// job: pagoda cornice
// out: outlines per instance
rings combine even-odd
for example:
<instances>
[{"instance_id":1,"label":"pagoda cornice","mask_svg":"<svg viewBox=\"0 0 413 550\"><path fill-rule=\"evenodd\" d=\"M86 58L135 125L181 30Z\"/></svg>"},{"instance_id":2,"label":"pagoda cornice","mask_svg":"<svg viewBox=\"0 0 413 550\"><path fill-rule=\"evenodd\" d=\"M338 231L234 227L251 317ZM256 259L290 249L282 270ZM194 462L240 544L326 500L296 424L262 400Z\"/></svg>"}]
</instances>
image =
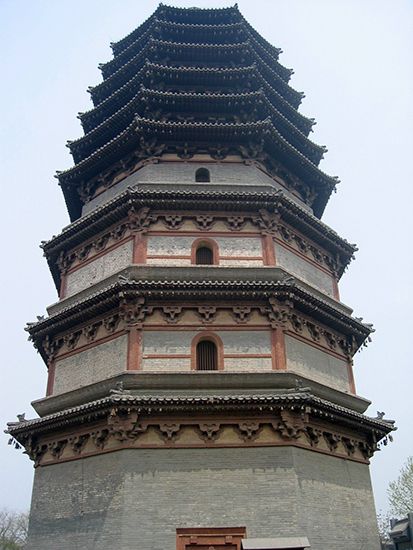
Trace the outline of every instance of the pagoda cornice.
<instances>
[{"instance_id":1,"label":"pagoda cornice","mask_svg":"<svg viewBox=\"0 0 413 550\"><path fill-rule=\"evenodd\" d=\"M297 173L296 168L300 165L303 171L299 175L304 178L312 178L325 185L330 194L337 184L337 178L330 176L319 169L317 165L287 141L275 127L269 117L264 120L242 123L197 122L177 121L165 122L137 116L137 130L142 129L143 133L158 136L163 139L167 138L173 131L174 139L181 140L188 143L192 138L192 143L198 138L201 143L208 143L213 140L218 139L222 140L219 144L231 150L231 143L236 143L239 139L243 140L256 139L258 143L265 141L270 151L277 146L277 153L286 153L291 156L291 173ZM240 150L245 158L255 158L247 151ZM281 160L288 166L285 158Z\"/></svg>"},{"instance_id":2,"label":"pagoda cornice","mask_svg":"<svg viewBox=\"0 0 413 550\"><path fill-rule=\"evenodd\" d=\"M288 142L275 128L270 119L262 121L246 123L167 122L165 122L137 117L130 125L116 137L71 168L58 174L59 181L66 197L69 201L70 188L79 183L94 177L110 165L122 159L129 151L141 149L141 158L148 158L168 152L176 153L183 146L189 142L199 150L223 158L231 152L240 153L246 158L261 157L265 149L270 162L273 155L280 156L280 160L291 173L300 178L313 190L315 199L314 210L316 214L321 213L331 192L337 183L336 179L324 173L304 155ZM292 185L297 185L294 179Z\"/></svg>"},{"instance_id":3,"label":"pagoda cornice","mask_svg":"<svg viewBox=\"0 0 413 550\"><path fill-rule=\"evenodd\" d=\"M204 43L238 44L246 40L249 42L259 56L261 58L272 66L279 77L287 83L289 80L293 71L281 65L278 61L278 51L274 51L264 47L243 21L231 24L211 25L178 23L162 20L155 18L143 34L120 54L106 63L98 65L104 79L109 77L128 62L136 54L144 40L150 36L167 41L178 41L182 43L187 43L194 42L194 37ZM216 36L220 36L218 41Z\"/></svg>"},{"instance_id":4,"label":"pagoda cornice","mask_svg":"<svg viewBox=\"0 0 413 550\"><path fill-rule=\"evenodd\" d=\"M102 101L111 95L115 89L127 82L131 77L142 65L143 61L147 58L153 61L161 61L167 58L170 65L185 63L198 64L206 62L213 63L236 63L240 66L256 64L261 73L271 84L274 89L295 109L300 105L303 95L292 88L265 62L255 50L250 40L235 44L185 43L166 41L151 37L137 53L122 66L99 84L88 89L95 106L99 105Z\"/></svg>"},{"instance_id":5,"label":"pagoda cornice","mask_svg":"<svg viewBox=\"0 0 413 550\"><path fill-rule=\"evenodd\" d=\"M301 207L282 192L238 192L216 190L196 189L192 191L175 189L173 190L128 188L128 189L65 228L60 234L41 244L57 289L60 289L60 271L57 264L59 256L62 252L72 249L91 239L109 227L126 219L130 210L138 211L143 208L189 212L200 209L212 212L238 212L255 217L257 212L264 210L272 215L277 214L280 218L299 230L302 234L326 249L334 258L338 258L337 267L337 277L340 277L353 257L357 247L341 237L307 210Z\"/></svg>"},{"instance_id":6,"label":"pagoda cornice","mask_svg":"<svg viewBox=\"0 0 413 550\"><path fill-rule=\"evenodd\" d=\"M98 317L121 308L123 303L143 298L150 301L159 300L163 303L179 300L216 301L220 303L224 300L264 302L270 299L275 299L281 303L285 302L294 310L307 315L343 335L347 338L348 353L354 354L372 332L372 327L351 316L349 308L340 303L327 297L309 285L293 277L281 268L247 268L209 267L207 280L204 267L175 267L131 266L72 297L67 298L50 308L51 315L34 323L29 323L26 330L45 361L48 356L44 348L45 338L49 341L55 336Z\"/></svg>"},{"instance_id":7,"label":"pagoda cornice","mask_svg":"<svg viewBox=\"0 0 413 550\"><path fill-rule=\"evenodd\" d=\"M199 8L195 8L190 15L183 10L160 4L153 14L145 22L122 39L116 42L110 44L115 57L117 56L132 44L151 24L154 19L165 19L174 22L183 22L195 24L205 24L205 21L211 22L211 24L228 24L235 23L241 20L241 15L237 7L219 8L209 8L203 9Z\"/></svg>"},{"instance_id":8,"label":"pagoda cornice","mask_svg":"<svg viewBox=\"0 0 413 550\"><path fill-rule=\"evenodd\" d=\"M72 446L74 458L81 456L85 442L89 439L95 443L95 453L101 452L110 439L112 450L128 447L152 426L168 442L175 443L174 436L183 427L195 424L198 434L204 432L204 437L213 446L214 439L208 431L208 425L216 433L227 425L233 426L242 436L235 446L243 447L252 445L260 426L269 425L283 437L271 444L297 445L317 450L318 442L325 438L331 454L365 463L378 448L378 443L395 429L393 421L372 418L315 395L307 388L272 393L254 394L238 392L229 396L218 392L207 395L194 392L190 395L135 395L121 387L112 388L105 397L38 418L8 423L6 433L25 447L27 454L35 461L35 465L64 461L63 448ZM158 443L149 446L162 447L157 436ZM43 463L43 458L49 451L49 457ZM70 452L66 459L72 458Z\"/></svg>"},{"instance_id":9,"label":"pagoda cornice","mask_svg":"<svg viewBox=\"0 0 413 550\"><path fill-rule=\"evenodd\" d=\"M84 130L88 132L105 120L109 116L121 108L134 97L142 84L149 88L156 88L158 81L164 89L171 85L175 89L184 86L191 86L195 88L201 86L207 86L212 87L210 91L215 92L226 88L229 92L238 91L251 91L251 87L257 90L262 88L268 99L274 106L281 113L307 137L314 123L314 120L304 116L295 109L264 79L256 65L241 67L222 68L208 67L174 67L151 62L146 60L144 64L131 79L98 105L89 111L79 114Z\"/></svg>"},{"instance_id":10,"label":"pagoda cornice","mask_svg":"<svg viewBox=\"0 0 413 550\"><path fill-rule=\"evenodd\" d=\"M263 89L269 101L273 104L276 109L284 114L288 120L303 132L307 137L314 123L314 119L305 116L291 106L264 78L255 64L244 67L218 68L214 67L174 67L147 62L147 76L151 75L162 80L169 79L172 83L176 83L178 79L183 83L198 84L203 86L214 85L218 87L230 88L235 85L239 89L236 91L251 91Z\"/></svg>"},{"instance_id":11,"label":"pagoda cornice","mask_svg":"<svg viewBox=\"0 0 413 550\"><path fill-rule=\"evenodd\" d=\"M156 12L156 18L176 22L197 24L203 24L207 21L215 24L219 21L223 23L228 23L242 21L260 44L274 55L278 55L282 50L274 46L262 37L244 18L238 8L237 4L231 7L225 8L196 8L188 10L187 8L175 7L161 4Z\"/></svg>"},{"instance_id":12,"label":"pagoda cornice","mask_svg":"<svg viewBox=\"0 0 413 550\"><path fill-rule=\"evenodd\" d=\"M250 118L264 119L270 116L275 127L279 129L281 134L290 140L292 144L313 162L317 164L321 159L326 149L310 140L280 112L270 102L262 89L253 92L233 93L217 93L171 92L144 88L142 85L140 90L127 104L82 137L68 143L75 162L78 162L103 145L126 127L135 114L143 115L147 110L164 113L163 118L170 116L172 112L182 117L198 114L205 118L216 116L240 118L239 113L248 108L246 115Z\"/></svg>"},{"instance_id":13,"label":"pagoda cornice","mask_svg":"<svg viewBox=\"0 0 413 550\"><path fill-rule=\"evenodd\" d=\"M164 372L160 378L157 372L133 371L127 370L104 380L98 381L64 394L51 395L34 401L32 405L37 414L42 417L86 403L107 397L115 386L122 386L126 392L130 391L133 395L138 396L160 395L160 390L167 388L171 395L182 395L193 396L193 393L206 395L215 395L217 391L217 374L219 377L219 394L265 395L289 394L300 391L305 387L307 391L319 398L359 413L365 413L372 402L361 396L327 386L292 371L283 371L279 370L262 372L244 372L241 378L238 373L229 371L217 371L177 372Z\"/></svg>"}]
</instances>

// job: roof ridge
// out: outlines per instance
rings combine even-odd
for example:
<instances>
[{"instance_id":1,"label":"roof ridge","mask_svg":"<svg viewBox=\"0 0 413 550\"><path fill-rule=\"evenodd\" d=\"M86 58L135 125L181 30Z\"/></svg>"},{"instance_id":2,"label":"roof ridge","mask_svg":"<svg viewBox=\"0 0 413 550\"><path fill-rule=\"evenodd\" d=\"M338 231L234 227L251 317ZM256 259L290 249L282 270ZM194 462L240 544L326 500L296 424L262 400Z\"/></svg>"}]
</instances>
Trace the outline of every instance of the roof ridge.
<instances>
[{"instance_id":1,"label":"roof ridge","mask_svg":"<svg viewBox=\"0 0 413 550\"><path fill-rule=\"evenodd\" d=\"M139 59L144 57L148 51L150 52L153 48L164 47L171 51L175 48L186 50L194 49L214 51L247 51L253 60L253 64L258 64L263 66L264 70L268 71L275 82L277 82L280 88L280 95L286 94L290 99L289 101L294 108L298 107L304 94L296 90L272 67L264 60L254 47L254 38L247 38L241 42L235 43L226 43L188 42L183 42L171 40L167 40L151 35L142 48L131 57L125 60L115 71L108 75L99 83L94 86L89 86L88 91L92 96L93 102L97 99L96 94L110 88L111 84L121 75L127 72L129 67ZM281 69L290 72L276 60L275 61Z\"/></svg>"}]
</instances>

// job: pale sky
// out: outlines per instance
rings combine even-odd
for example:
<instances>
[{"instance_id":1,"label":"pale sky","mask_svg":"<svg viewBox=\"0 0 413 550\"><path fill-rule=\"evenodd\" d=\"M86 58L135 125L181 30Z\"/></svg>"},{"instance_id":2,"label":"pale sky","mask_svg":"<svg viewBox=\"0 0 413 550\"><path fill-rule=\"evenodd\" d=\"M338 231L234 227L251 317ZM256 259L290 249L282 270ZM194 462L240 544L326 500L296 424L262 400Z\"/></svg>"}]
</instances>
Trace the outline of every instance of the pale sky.
<instances>
[{"instance_id":1,"label":"pale sky","mask_svg":"<svg viewBox=\"0 0 413 550\"><path fill-rule=\"evenodd\" d=\"M368 413L375 417L377 409L397 421L398 430L394 435L394 442L374 456L371 469L377 509L387 509L386 489L408 456L413 454L412 414L412 267L413 104L413 2L406 0L238 0L239 9L254 28L272 44L282 48L281 63L295 70L291 86L307 94L300 111L318 121L311 138L330 149L320 168L341 179L337 192L329 201L323 220L360 249L340 283L342 300L376 328L372 343L354 358L357 393L373 401ZM38 243L60 232L70 221L54 173L73 164L65 143L82 135L76 113L91 108L86 88L101 81L97 64L111 59L110 41L119 40L144 21L156 9L158 2L147 0L0 0L1 79L0 94L0 147L2 198L3 265L1 334L2 346L0 417L2 426L24 411L29 418L36 416L29 402L45 395L46 368L22 329L56 299L56 291ZM29 509L33 470L29 457L7 445L7 435L0 438L0 508ZM175 6L221 7L233 4L225 1L173 0Z\"/></svg>"}]
</instances>

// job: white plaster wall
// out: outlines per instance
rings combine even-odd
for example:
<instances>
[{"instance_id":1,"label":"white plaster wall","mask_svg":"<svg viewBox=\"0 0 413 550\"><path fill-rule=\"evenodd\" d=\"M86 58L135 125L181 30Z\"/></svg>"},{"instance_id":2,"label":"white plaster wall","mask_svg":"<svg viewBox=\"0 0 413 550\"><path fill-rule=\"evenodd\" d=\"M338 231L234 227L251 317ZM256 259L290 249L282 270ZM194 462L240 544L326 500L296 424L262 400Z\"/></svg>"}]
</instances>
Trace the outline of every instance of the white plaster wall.
<instances>
[{"instance_id":1,"label":"white plaster wall","mask_svg":"<svg viewBox=\"0 0 413 550\"><path fill-rule=\"evenodd\" d=\"M276 242L274 244L277 266L284 268L292 274L298 277L319 290L332 297L334 296L332 277L327 274L323 271L293 252Z\"/></svg>"},{"instance_id":2,"label":"white plaster wall","mask_svg":"<svg viewBox=\"0 0 413 550\"><path fill-rule=\"evenodd\" d=\"M132 263L133 255L133 241L130 240L115 248L85 265L67 275L66 284L66 297L70 296L114 274Z\"/></svg>"}]
</instances>

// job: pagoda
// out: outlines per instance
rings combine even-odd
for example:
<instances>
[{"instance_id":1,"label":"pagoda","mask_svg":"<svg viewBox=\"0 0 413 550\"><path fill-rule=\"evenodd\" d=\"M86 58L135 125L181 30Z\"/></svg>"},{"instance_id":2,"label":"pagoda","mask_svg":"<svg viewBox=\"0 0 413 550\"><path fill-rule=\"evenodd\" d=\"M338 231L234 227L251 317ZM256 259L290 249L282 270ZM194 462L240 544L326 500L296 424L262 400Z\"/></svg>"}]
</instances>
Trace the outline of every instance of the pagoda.
<instances>
[{"instance_id":1,"label":"pagoda","mask_svg":"<svg viewBox=\"0 0 413 550\"><path fill-rule=\"evenodd\" d=\"M49 372L46 396L32 403L38 417L7 424L11 440L24 447L35 466L28 549L217 550L308 548L315 550L379 549L368 461L393 429L393 422L364 415L370 402L356 394L352 368L353 357L373 330L339 300L338 282L357 249L321 221L323 210L338 181L318 168L326 149L308 139L314 122L298 111L303 95L288 84L292 73L278 62L281 51L262 38L234 7L218 9L180 9L160 4L152 16L125 38L112 44L113 59L100 66L104 80L89 90L94 108L79 115L85 135L68 143L75 165L57 175L72 223L42 245L60 300L48 308L48 315L26 327Z\"/></svg>"}]
</instances>

